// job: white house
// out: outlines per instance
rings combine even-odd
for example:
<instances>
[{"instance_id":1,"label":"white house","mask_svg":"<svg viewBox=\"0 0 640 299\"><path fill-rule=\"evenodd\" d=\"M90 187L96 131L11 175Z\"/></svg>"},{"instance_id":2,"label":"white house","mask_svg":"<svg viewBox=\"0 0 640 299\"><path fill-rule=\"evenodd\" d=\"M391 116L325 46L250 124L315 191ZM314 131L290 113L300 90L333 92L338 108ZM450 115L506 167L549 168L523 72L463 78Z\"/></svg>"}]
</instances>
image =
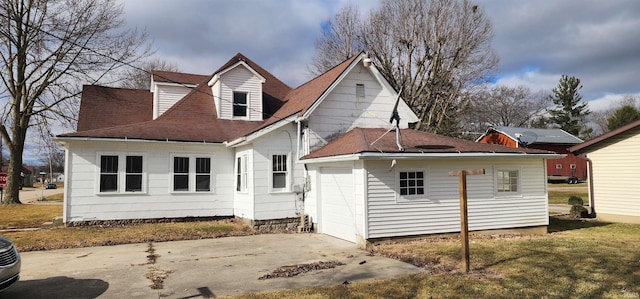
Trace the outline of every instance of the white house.
<instances>
[{"instance_id":1,"label":"white house","mask_svg":"<svg viewBox=\"0 0 640 299\"><path fill-rule=\"evenodd\" d=\"M632 123L568 149L575 154L584 156L589 163L589 194L591 206L598 219L602 221L632 223L640 223L640 185L636 183L640 174L640 157L637 153L640 149L640 120Z\"/></svg>"},{"instance_id":2,"label":"white house","mask_svg":"<svg viewBox=\"0 0 640 299\"><path fill-rule=\"evenodd\" d=\"M316 231L361 244L372 239L459 231L458 178L448 176L448 171L484 167L486 174L468 178L469 200L469 224L471 230L526 229L545 232L548 221L545 159L559 156L547 151L476 143L406 129L418 118L401 99L398 104L399 130L394 129L389 122L398 95L363 52L296 88L291 88L242 54L238 54L210 76L154 71L150 90L132 90L92 86L84 86L77 132L58 135L57 141L66 147L64 222L103 220L233 216L255 223L297 221L303 215L308 215Z\"/></svg>"}]
</instances>

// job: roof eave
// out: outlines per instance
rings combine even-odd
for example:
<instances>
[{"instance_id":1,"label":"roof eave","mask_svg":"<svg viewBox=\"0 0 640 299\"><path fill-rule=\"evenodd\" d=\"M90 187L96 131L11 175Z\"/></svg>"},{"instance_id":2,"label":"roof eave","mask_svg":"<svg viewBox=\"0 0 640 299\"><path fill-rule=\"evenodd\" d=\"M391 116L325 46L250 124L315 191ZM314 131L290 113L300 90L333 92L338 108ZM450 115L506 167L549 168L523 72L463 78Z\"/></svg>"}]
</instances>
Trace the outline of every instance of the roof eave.
<instances>
[{"instance_id":1,"label":"roof eave","mask_svg":"<svg viewBox=\"0 0 640 299\"><path fill-rule=\"evenodd\" d=\"M387 160L391 159L404 160L443 159L454 158L532 158L555 159L561 158L567 156L562 154L548 153L544 153L540 154L536 153L496 153L492 152L450 153L396 153L374 152L365 152L359 153L324 157L303 159L298 162L307 164L350 161L359 160Z\"/></svg>"}]
</instances>

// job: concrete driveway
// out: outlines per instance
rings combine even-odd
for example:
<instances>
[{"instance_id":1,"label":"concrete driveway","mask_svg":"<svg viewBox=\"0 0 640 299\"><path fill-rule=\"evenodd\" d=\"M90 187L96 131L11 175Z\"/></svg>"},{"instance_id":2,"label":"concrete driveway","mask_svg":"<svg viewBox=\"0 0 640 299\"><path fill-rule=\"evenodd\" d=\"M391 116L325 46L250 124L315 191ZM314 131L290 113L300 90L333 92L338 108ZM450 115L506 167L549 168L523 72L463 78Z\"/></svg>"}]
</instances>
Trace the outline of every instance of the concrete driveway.
<instances>
[{"instance_id":1,"label":"concrete driveway","mask_svg":"<svg viewBox=\"0 0 640 299\"><path fill-rule=\"evenodd\" d=\"M366 279L380 279L423 272L420 268L394 260L377 256L369 256L367 252L356 248L354 244L325 235L315 234L267 234L262 235L189 241L183 241L84 248L22 253L22 267L21 280L9 289L0 294L1 298L208 298L277 289L290 289L338 284ZM286 278L258 279L282 266L319 262L339 261L345 264L331 269L317 270ZM161 289L151 289L153 278Z\"/></svg>"}]
</instances>

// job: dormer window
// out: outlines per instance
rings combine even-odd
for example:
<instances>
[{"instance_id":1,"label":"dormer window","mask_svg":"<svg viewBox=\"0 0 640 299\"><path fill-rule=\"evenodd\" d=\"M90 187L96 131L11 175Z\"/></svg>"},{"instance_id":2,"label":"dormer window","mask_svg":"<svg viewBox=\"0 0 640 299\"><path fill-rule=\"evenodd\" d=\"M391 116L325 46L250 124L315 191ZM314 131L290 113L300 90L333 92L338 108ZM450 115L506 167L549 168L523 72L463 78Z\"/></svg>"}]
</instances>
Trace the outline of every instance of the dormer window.
<instances>
[{"instance_id":1,"label":"dormer window","mask_svg":"<svg viewBox=\"0 0 640 299\"><path fill-rule=\"evenodd\" d=\"M247 115L247 93L245 92L233 92L233 117L246 117Z\"/></svg>"}]
</instances>

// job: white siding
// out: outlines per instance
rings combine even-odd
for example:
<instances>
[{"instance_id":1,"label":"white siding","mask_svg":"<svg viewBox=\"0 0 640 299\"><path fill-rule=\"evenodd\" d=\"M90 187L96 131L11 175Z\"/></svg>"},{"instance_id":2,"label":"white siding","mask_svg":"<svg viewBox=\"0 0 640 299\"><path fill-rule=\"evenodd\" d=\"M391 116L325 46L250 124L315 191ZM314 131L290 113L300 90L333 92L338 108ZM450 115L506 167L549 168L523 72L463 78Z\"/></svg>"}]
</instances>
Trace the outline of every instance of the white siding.
<instances>
[{"instance_id":1,"label":"white siding","mask_svg":"<svg viewBox=\"0 0 640 299\"><path fill-rule=\"evenodd\" d=\"M220 81L221 85L220 90L220 101L219 118L226 119L233 119L233 91L246 92L248 95L248 106L247 110L248 120L259 121L263 119L262 114L263 109L262 104L262 86L261 79L257 77L250 71L243 66L239 65L221 75Z\"/></svg>"},{"instance_id":2,"label":"white siding","mask_svg":"<svg viewBox=\"0 0 640 299\"><path fill-rule=\"evenodd\" d=\"M177 86L156 84L154 92L154 119L160 116L191 91L191 89L187 87L183 86Z\"/></svg>"},{"instance_id":3,"label":"white siding","mask_svg":"<svg viewBox=\"0 0 640 299\"><path fill-rule=\"evenodd\" d=\"M544 170L544 161L540 159L509 159L495 160L469 160L399 161L394 169L389 171L390 161L367 161L368 179L367 211L368 221L368 238L373 238L454 232L460 231L458 176L448 176L448 172L456 170L484 168L487 174L467 176L469 230L482 230L548 225L546 184ZM396 201L396 172L403 169L425 169L427 193L423 200ZM513 196L496 196L494 170L502 166L519 170L520 176L520 194Z\"/></svg>"},{"instance_id":4,"label":"white siding","mask_svg":"<svg viewBox=\"0 0 640 299\"><path fill-rule=\"evenodd\" d=\"M198 145L167 143L131 142L95 142L73 141L68 144L66 173L64 222L75 221L191 217L233 216L233 151L218 145ZM146 192L110 194L98 194L100 160L99 153L132 154L143 155L144 170L146 175ZM199 154L213 155L214 159L211 163L213 169L212 182L213 192L177 194L171 192L171 154Z\"/></svg>"},{"instance_id":5,"label":"white siding","mask_svg":"<svg viewBox=\"0 0 640 299\"><path fill-rule=\"evenodd\" d=\"M389 121L395 102L395 96L388 90L382 87L368 69L359 65L354 68L323 101L312 114L309 119L309 144L312 150L322 145L354 127L371 128L390 127ZM408 107L402 101L398 107L401 118L400 128L408 127L407 120L413 117ZM356 84L364 84L365 90L365 100L360 102L356 100Z\"/></svg>"},{"instance_id":6,"label":"white siding","mask_svg":"<svg viewBox=\"0 0 640 299\"><path fill-rule=\"evenodd\" d=\"M588 156L592 161L594 197L594 204L596 213L631 216L640 216L640 184L638 184L638 178L640 178L640 156L638 152L640 148L640 135L627 136L612 137L609 145L589 153Z\"/></svg>"},{"instance_id":7,"label":"white siding","mask_svg":"<svg viewBox=\"0 0 640 299\"><path fill-rule=\"evenodd\" d=\"M303 181L303 165L295 163L296 131L297 127L293 123L280 129L270 133L255 141L254 144L255 151L253 164L255 179L254 191L255 205L255 218L260 220L296 217L298 212L302 212L302 207L301 196L293 192L296 185L301 188ZM289 191L274 192L271 187L271 173L272 165L271 154L287 154L289 161L289 170L290 178Z\"/></svg>"}]
</instances>

